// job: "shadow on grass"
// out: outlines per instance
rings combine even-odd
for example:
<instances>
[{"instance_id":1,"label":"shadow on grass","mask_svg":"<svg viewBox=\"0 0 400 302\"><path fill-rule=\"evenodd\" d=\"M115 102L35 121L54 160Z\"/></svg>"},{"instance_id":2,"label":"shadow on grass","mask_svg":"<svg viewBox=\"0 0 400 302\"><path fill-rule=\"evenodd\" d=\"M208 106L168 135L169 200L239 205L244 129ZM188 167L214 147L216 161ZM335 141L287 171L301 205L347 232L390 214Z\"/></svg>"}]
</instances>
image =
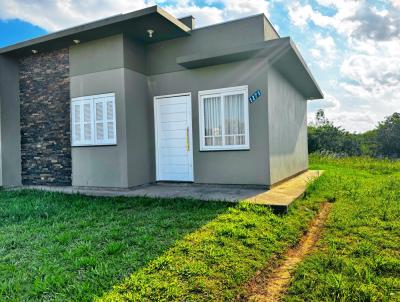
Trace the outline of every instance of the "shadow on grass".
<instances>
[{"instance_id":1,"label":"shadow on grass","mask_svg":"<svg viewBox=\"0 0 400 302\"><path fill-rule=\"evenodd\" d=\"M219 202L203 202L181 199L123 198L99 198L24 190L22 191L0 191L0 296L8 301L88 301L110 289L112 285L120 283L124 277L133 274L167 251L176 241L197 230L236 205Z\"/></svg>"}]
</instances>

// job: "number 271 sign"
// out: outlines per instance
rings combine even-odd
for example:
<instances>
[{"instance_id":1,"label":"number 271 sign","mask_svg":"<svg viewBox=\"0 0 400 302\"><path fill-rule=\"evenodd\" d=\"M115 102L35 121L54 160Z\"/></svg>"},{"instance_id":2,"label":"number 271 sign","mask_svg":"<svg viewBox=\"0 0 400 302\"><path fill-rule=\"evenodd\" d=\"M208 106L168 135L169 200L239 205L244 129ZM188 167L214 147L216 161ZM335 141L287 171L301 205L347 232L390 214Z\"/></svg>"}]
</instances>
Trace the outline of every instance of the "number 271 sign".
<instances>
[{"instance_id":1,"label":"number 271 sign","mask_svg":"<svg viewBox=\"0 0 400 302\"><path fill-rule=\"evenodd\" d=\"M254 102L262 95L261 90L256 90L253 94L249 96L249 102L252 103Z\"/></svg>"}]
</instances>

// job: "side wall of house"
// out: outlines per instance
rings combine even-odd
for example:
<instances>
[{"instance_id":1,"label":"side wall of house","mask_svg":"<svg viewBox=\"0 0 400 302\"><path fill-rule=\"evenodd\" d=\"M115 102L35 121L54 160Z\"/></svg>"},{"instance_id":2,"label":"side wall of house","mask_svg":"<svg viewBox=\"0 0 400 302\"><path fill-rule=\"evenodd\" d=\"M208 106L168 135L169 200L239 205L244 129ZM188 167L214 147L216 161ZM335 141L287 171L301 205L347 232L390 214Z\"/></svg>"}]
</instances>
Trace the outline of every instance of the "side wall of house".
<instances>
[{"instance_id":1,"label":"side wall of house","mask_svg":"<svg viewBox=\"0 0 400 302\"><path fill-rule=\"evenodd\" d=\"M308 168L307 124L307 101L280 73L271 67L268 73L268 119L270 166L270 184L272 185L280 181L304 170Z\"/></svg>"},{"instance_id":2,"label":"side wall of house","mask_svg":"<svg viewBox=\"0 0 400 302\"><path fill-rule=\"evenodd\" d=\"M0 55L0 186L11 187L21 185L21 163L20 140L20 114L19 91L19 70L18 61Z\"/></svg>"},{"instance_id":3,"label":"side wall of house","mask_svg":"<svg viewBox=\"0 0 400 302\"><path fill-rule=\"evenodd\" d=\"M19 83L20 89L21 149L22 183L26 185L71 185L71 159L70 136L70 104L69 81L69 53L67 48L60 50L28 56L20 59L20 78Z\"/></svg>"}]
</instances>

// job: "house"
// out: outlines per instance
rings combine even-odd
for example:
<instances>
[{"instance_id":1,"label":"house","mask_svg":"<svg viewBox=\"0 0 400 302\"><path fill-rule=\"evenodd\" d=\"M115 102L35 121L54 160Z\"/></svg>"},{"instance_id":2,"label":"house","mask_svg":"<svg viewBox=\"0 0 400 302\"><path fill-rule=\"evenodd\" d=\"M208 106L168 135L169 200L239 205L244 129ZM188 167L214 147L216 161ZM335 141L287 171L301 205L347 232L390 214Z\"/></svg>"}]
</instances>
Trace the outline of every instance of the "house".
<instances>
[{"instance_id":1,"label":"house","mask_svg":"<svg viewBox=\"0 0 400 302\"><path fill-rule=\"evenodd\" d=\"M307 134L307 100L323 98L322 93L291 38L281 38L263 14L196 29L193 16L178 19L156 6L129 13L119 15L71 28L0 49L0 183L3 187L29 185L127 188L160 181L178 181L205 184L229 184L271 186L308 169Z\"/></svg>"}]
</instances>

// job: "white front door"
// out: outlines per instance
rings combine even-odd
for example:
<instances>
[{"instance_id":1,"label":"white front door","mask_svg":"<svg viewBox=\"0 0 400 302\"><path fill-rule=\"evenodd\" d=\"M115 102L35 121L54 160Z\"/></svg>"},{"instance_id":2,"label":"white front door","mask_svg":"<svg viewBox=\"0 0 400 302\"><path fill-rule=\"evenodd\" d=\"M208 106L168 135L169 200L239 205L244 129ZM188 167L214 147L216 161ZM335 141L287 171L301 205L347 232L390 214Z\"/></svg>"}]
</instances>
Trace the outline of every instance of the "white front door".
<instances>
[{"instance_id":1,"label":"white front door","mask_svg":"<svg viewBox=\"0 0 400 302\"><path fill-rule=\"evenodd\" d=\"M191 94L179 94L181 95L162 96L154 98L156 150L156 157L157 181L193 181L193 163L192 140L192 125L191 98Z\"/></svg>"}]
</instances>

